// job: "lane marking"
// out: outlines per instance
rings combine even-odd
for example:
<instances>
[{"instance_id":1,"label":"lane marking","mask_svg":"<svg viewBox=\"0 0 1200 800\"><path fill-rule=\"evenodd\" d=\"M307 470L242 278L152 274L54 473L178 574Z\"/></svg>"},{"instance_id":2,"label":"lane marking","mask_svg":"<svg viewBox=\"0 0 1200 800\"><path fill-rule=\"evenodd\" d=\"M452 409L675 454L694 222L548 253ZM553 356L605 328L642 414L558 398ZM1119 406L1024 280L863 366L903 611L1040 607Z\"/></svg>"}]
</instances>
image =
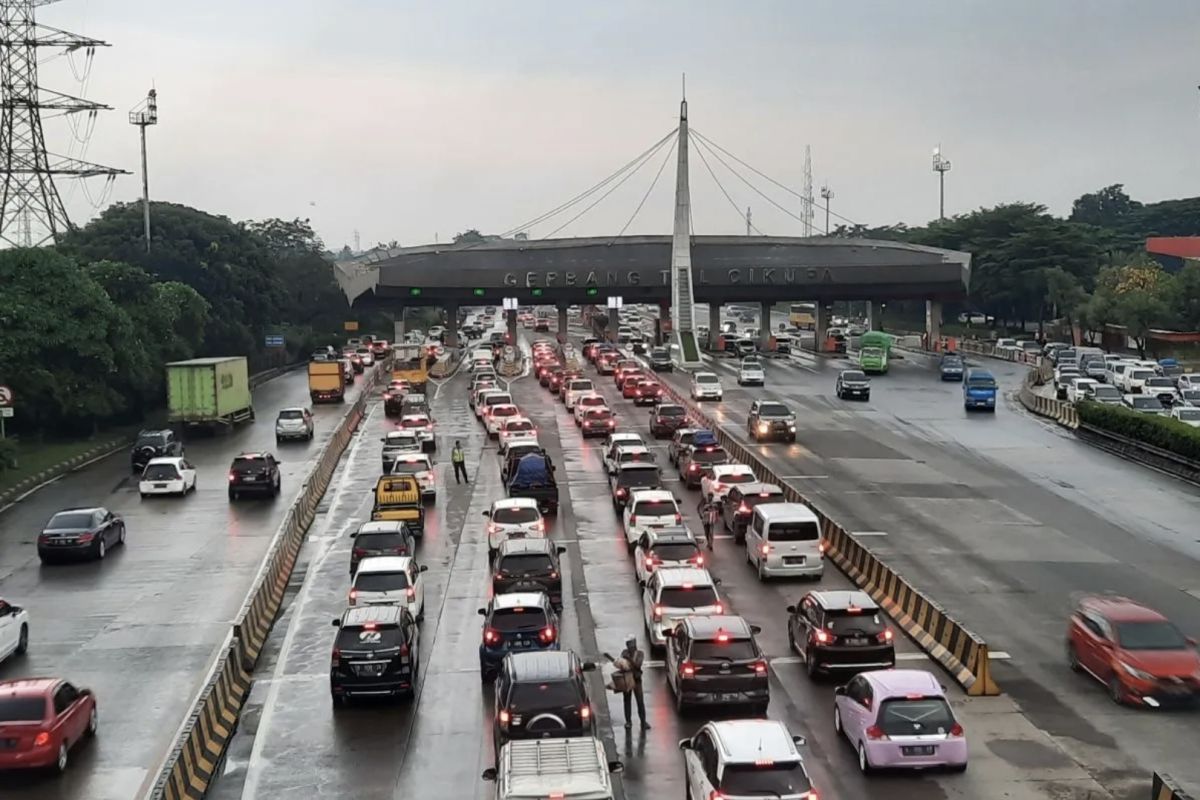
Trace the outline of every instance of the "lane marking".
<instances>
[{"instance_id":1,"label":"lane marking","mask_svg":"<svg viewBox=\"0 0 1200 800\"><path fill-rule=\"evenodd\" d=\"M829 475L819 474L813 474L811 475L789 475L779 476L782 480L801 479L808 479L812 480L821 479L828 479Z\"/></svg>"},{"instance_id":2,"label":"lane marking","mask_svg":"<svg viewBox=\"0 0 1200 800\"><path fill-rule=\"evenodd\" d=\"M888 533L883 531L852 531L850 535L861 537L883 537L888 536Z\"/></svg>"}]
</instances>

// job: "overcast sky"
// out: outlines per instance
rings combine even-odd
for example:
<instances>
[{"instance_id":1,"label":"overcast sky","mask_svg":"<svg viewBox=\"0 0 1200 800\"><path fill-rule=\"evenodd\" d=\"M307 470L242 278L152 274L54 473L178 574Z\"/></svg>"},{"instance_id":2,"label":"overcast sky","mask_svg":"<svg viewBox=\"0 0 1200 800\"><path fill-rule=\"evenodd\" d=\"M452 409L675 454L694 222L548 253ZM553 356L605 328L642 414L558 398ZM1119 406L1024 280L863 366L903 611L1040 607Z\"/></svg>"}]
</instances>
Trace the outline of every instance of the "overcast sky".
<instances>
[{"instance_id":1,"label":"overcast sky","mask_svg":"<svg viewBox=\"0 0 1200 800\"><path fill-rule=\"evenodd\" d=\"M109 41L113 47L98 50L84 90L62 57L42 65L41 84L114 106L98 118L85 158L134 172L115 181L112 200L140 196L137 132L125 119L153 82L160 94L160 124L149 131L151 196L239 219L308 216L329 246L394 239L408 245L443 240L468 227L500 233L536 217L594 185L676 126L681 73L686 72L691 123L697 131L793 190L802 188L804 145L811 145L815 189L827 181L834 191L833 211L865 224L922 223L937 215L937 179L930 166L937 142L954 167L947 177L947 214L1021 199L1040 202L1062 215L1080 193L1120 181L1141 201L1200 195L1200 3L1195 0L733 0L609 0L603 3L463 0L417 3L400 0L209 0L201 4L138 0L68 0L39 10L41 21ZM614 235L625 226L666 154L665 149L603 202L555 235ZM696 233L743 233L745 224L697 156L693 142L691 177ZM711 166L739 209L752 206L755 226L766 234L796 235L801 227L710 157ZM668 233L672 223L673 162L667 166L628 233ZM60 186L75 221L97 213L82 189ZM60 121L46 124L50 149L80 155ZM757 187L795 214L797 198L746 172ZM548 235L574 212L529 230L534 238ZM87 194L100 201L104 182L92 181Z\"/></svg>"}]
</instances>

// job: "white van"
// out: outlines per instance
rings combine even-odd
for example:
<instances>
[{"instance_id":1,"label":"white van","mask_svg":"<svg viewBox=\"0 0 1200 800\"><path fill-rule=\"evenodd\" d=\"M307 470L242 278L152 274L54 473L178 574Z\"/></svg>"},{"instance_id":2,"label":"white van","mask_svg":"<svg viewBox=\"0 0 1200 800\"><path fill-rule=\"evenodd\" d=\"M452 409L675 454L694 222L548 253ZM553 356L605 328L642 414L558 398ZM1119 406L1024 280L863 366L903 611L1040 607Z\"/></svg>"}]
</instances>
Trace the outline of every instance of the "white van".
<instances>
[{"instance_id":1,"label":"white van","mask_svg":"<svg viewBox=\"0 0 1200 800\"><path fill-rule=\"evenodd\" d=\"M778 503L757 506L747 529L745 542L747 558L757 570L760 581L770 577L808 577L819 579L824 573L824 546L821 538L819 518L808 506L798 503Z\"/></svg>"},{"instance_id":2,"label":"white van","mask_svg":"<svg viewBox=\"0 0 1200 800\"><path fill-rule=\"evenodd\" d=\"M497 766L483 771L483 779L495 782L495 800L545 800L550 797L566 800L613 800L614 794L610 774L622 772L623 767L620 761L607 761L602 741L593 737L577 737L511 740L502 747Z\"/></svg>"}]
</instances>

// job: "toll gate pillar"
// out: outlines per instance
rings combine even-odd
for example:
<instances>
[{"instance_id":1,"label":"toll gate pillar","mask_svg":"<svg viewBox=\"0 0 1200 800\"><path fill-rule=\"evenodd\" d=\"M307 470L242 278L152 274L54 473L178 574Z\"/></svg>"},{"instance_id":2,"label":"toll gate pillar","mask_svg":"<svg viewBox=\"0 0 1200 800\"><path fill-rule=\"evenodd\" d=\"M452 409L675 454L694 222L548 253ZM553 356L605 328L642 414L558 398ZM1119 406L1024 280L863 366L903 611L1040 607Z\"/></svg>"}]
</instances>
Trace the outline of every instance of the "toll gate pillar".
<instances>
[{"instance_id":1,"label":"toll gate pillar","mask_svg":"<svg viewBox=\"0 0 1200 800\"><path fill-rule=\"evenodd\" d=\"M709 327L707 347L711 350L715 350L716 346L717 340L721 333L720 324L721 303L710 301L708 305L709 311Z\"/></svg>"},{"instance_id":2,"label":"toll gate pillar","mask_svg":"<svg viewBox=\"0 0 1200 800\"><path fill-rule=\"evenodd\" d=\"M557 304L557 319L558 341L565 342L567 337L568 325L568 306L565 304Z\"/></svg>"},{"instance_id":3,"label":"toll gate pillar","mask_svg":"<svg viewBox=\"0 0 1200 800\"><path fill-rule=\"evenodd\" d=\"M941 301L935 300L926 300L926 349L935 350L939 345L941 335L940 330L942 319L942 305Z\"/></svg>"},{"instance_id":4,"label":"toll gate pillar","mask_svg":"<svg viewBox=\"0 0 1200 800\"><path fill-rule=\"evenodd\" d=\"M771 342L773 338L771 311L774 305L774 301L761 301L760 308L759 323L760 321L758 347L760 351L769 351L771 348Z\"/></svg>"},{"instance_id":5,"label":"toll gate pillar","mask_svg":"<svg viewBox=\"0 0 1200 800\"><path fill-rule=\"evenodd\" d=\"M815 309L814 340L813 350L817 352L824 352L826 348L826 340L828 337L828 328L832 310L832 306L822 302L817 302Z\"/></svg>"},{"instance_id":6,"label":"toll gate pillar","mask_svg":"<svg viewBox=\"0 0 1200 800\"><path fill-rule=\"evenodd\" d=\"M445 307L446 322L443 343L446 347L457 347L459 342L459 317L457 305L447 304Z\"/></svg>"}]
</instances>

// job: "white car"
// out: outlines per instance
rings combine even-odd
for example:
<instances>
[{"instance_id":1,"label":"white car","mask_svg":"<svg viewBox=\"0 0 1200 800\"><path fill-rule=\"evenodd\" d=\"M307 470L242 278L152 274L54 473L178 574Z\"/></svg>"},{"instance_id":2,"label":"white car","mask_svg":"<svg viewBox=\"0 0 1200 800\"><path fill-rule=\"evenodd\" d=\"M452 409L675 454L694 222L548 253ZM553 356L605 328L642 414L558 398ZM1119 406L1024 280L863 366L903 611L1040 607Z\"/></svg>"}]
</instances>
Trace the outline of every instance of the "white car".
<instances>
[{"instance_id":1,"label":"white car","mask_svg":"<svg viewBox=\"0 0 1200 800\"><path fill-rule=\"evenodd\" d=\"M1186 373L1178 376L1176 380L1176 387L1182 392L1191 389L1200 389L1200 373Z\"/></svg>"},{"instance_id":2,"label":"white car","mask_svg":"<svg viewBox=\"0 0 1200 800\"><path fill-rule=\"evenodd\" d=\"M275 426L275 436L277 445L286 439L296 439L313 440L315 429L313 414L309 409L301 407L282 408L278 414Z\"/></svg>"},{"instance_id":3,"label":"white car","mask_svg":"<svg viewBox=\"0 0 1200 800\"><path fill-rule=\"evenodd\" d=\"M1066 389L1066 398L1069 402L1078 403L1086 398L1089 387L1093 390L1100 383L1094 379L1085 377L1077 377L1072 379Z\"/></svg>"},{"instance_id":4,"label":"white car","mask_svg":"<svg viewBox=\"0 0 1200 800\"><path fill-rule=\"evenodd\" d=\"M680 742L684 763L685 797L698 799L733 797L771 797L777 800L814 800L818 796L797 748L808 743L804 737L792 735L783 722L769 719L736 719L707 722L695 735ZM755 787L772 787L762 791L751 791Z\"/></svg>"},{"instance_id":5,"label":"white car","mask_svg":"<svg viewBox=\"0 0 1200 800\"><path fill-rule=\"evenodd\" d=\"M493 558L502 543L509 538L546 538L546 527L544 519L539 509L537 500L532 498L508 498L494 501L490 509L481 513L490 519L486 527L488 540L489 560Z\"/></svg>"},{"instance_id":6,"label":"white car","mask_svg":"<svg viewBox=\"0 0 1200 800\"><path fill-rule=\"evenodd\" d=\"M1180 390L1179 395L1182 402L1187 405L1200 407L1200 387L1196 388L1191 388Z\"/></svg>"},{"instance_id":7,"label":"white car","mask_svg":"<svg viewBox=\"0 0 1200 800\"><path fill-rule=\"evenodd\" d=\"M1146 379L1143 384L1142 393L1151 396L1158 397L1163 404L1169 406L1175 404L1180 399L1175 384L1170 377L1155 376Z\"/></svg>"},{"instance_id":8,"label":"white car","mask_svg":"<svg viewBox=\"0 0 1200 800\"><path fill-rule=\"evenodd\" d=\"M521 418L520 409L513 403L498 403L488 407L483 418L486 429L490 437L499 438L500 431L508 420Z\"/></svg>"},{"instance_id":9,"label":"white car","mask_svg":"<svg viewBox=\"0 0 1200 800\"><path fill-rule=\"evenodd\" d=\"M409 414L402 416L398 424L399 429L413 433L421 443L422 450L436 450L436 445L433 422L427 414Z\"/></svg>"},{"instance_id":10,"label":"white car","mask_svg":"<svg viewBox=\"0 0 1200 800\"><path fill-rule=\"evenodd\" d=\"M373 556L362 559L358 564L348 596L348 605L405 605L415 620L422 621L424 614L424 584L423 573L427 571L427 566L419 566L411 556Z\"/></svg>"},{"instance_id":11,"label":"white car","mask_svg":"<svg viewBox=\"0 0 1200 800\"><path fill-rule=\"evenodd\" d=\"M473 404L475 414L478 419L482 420L485 412L487 399L493 395L503 395L507 397L508 393L498 387L492 386L488 386L485 388L482 387L476 390ZM510 402L510 398L505 401Z\"/></svg>"},{"instance_id":12,"label":"white car","mask_svg":"<svg viewBox=\"0 0 1200 800\"><path fill-rule=\"evenodd\" d=\"M652 452L642 444L622 444L615 447L610 455L606 453L606 466L610 474L614 473L623 465L633 463L654 463L655 459Z\"/></svg>"},{"instance_id":13,"label":"white car","mask_svg":"<svg viewBox=\"0 0 1200 800\"><path fill-rule=\"evenodd\" d=\"M1106 372L1105 379L1106 383L1120 388L1123 386L1124 374L1127 370L1133 368L1133 362L1127 359L1121 359L1106 363Z\"/></svg>"},{"instance_id":14,"label":"white car","mask_svg":"<svg viewBox=\"0 0 1200 800\"><path fill-rule=\"evenodd\" d=\"M640 446L645 447L646 443L640 434L629 432L614 432L607 437L604 443L602 460L607 471L611 473L616 462L616 454L617 448L625 446Z\"/></svg>"},{"instance_id":15,"label":"white car","mask_svg":"<svg viewBox=\"0 0 1200 800\"><path fill-rule=\"evenodd\" d=\"M1194 427L1200 427L1200 407L1184 406L1176 406L1171 409L1170 416L1175 419L1188 425ZM0 656L2 656L3 649L0 647Z\"/></svg>"},{"instance_id":16,"label":"white car","mask_svg":"<svg viewBox=\"0 0 1200 800\"><path fill-rule=\"evenodd\" d=\"M359 357L364 367L371 367L374 363L374 354L369 348L361 347L356 350L356 353Z\"/></svg>"},{"instance_id":17,"label":"white car","mask_svg":"<svg viewBox=\"0 0 1200 800\"><path fill-rule=\"evenodd\" d=\"M482 396L479 404L476 409L477 414L479 414L482 421L486 422L492 408L499 405L515 405L515 402L509 392L503 391L499 392L488 392Z\"/></svg>"},{"instance_id":18,"label":"white car","mask_svg":"<svg viewBox=\"0 0 1200 800\"><path fill-rule=\"evenodd\" d=\"M651 647L660 648L665 645L666 638L663 632L673 627L686 616L710 616L726 614L726 607L717 590L718 582L705 568L675 568L654 571L644 585L642 598L644 624Z\"/></svg>"},{"instance_id":19,"label":"white car","mask_svg":"<svg viewBox=\"0 0 1200 800\"><path fill-rule=\"evenodd\" d=\"M696 372L691 379L690 392L691 398L698 401L707 400L714 400L721 401L723 397L723 389L719 377L711 372Z\"/></svg>"},{"instance_id":20,"label":"white car","mask_svg":"<svg viewBox=\"0 0 1200 800\"><path fill-rule=\"evenodd\" d=\"M1128 394L1134 394L1141 393L1147 379L1157 376L1153 370L1137 366L1133 367L1125 370L1122 376L1123 383L1121 387Z\"/></svg>"},{"instance_id":21,"label":"white car","mask_svg":"<svg viewBox=\"0 0 1200 800\"><path fill-rule=\"evenodd\" d=\"M575 399L573 407L573 413L576 426L579 427L587 411L594 408L608 408L608 403L604 396L595 392L582 394Z\"/></svg>"},{"instance_id":22,"label":"white car","mask_svg":"<svg viewBox=\"0 0 1200 800\"><path fill-rule=\"evenodd\" d=\"M576 378L569 381L563 391L562 395L565 407L569 410L573 410L578 399L585 394L595 393L595 388L594 384L590 379L582 378Z\"/></svg>"},{"instance_id":23,"label":"white car","mask_svg":"<svg viewBox=\"0 0 1200 800\"><path fill-rule=\"evenodd\" d=\"M669 527L655 528L645 531L639 538L634 551L635 573L639 584L649 580L651 574L659 569L669 569L707 566L707 559L691 531L683 525L674 525Z\"/></svg>"},{"instance_id":24,"label":"white car","mask_svg":"<svg viewBox=\"0 0 1200 800\"><path fill-rule=\"evenodd\" d=\"M529 418L517 415L504 418L498 434L501 449L506 449L508 445L517 440L537 440L537 429Z\"/></svg>"},{"instance_id":25,"label":"white car","mask_svg":"<svg viewBox=\"0 0 1200 800\"><path fill-rule=\"evenodd\" d=\"M758 479L749 466L742 464L719 464L710 468L711 475L707 471L701 481L701 496L710 501L721 502L732 486L738 484L756 483Z\"/></svg>"},{"instance_id":26,"label":"white car","mask_svg":"<svg viewBox=\"0 0 1200 800\"><path fill-rule=\"evenodd\" d=\"M644 533L656 529L682 525L682 516L674 496L670 491L658 489L633 489L622 513L622 519L627 547L631 552Z\"/></svg>"},{"instance_id":27,"label":"white car","mask_svg":"<svg viewBox=\"0 0 1200 800\"><path fill-rule=\"evenodd\" d=\"M1139 394L1127 394L1123 396L1122 401L1125 407L1140 413L1153 414L1164 416L1168 413L1160 400L1156 396Z\"/></svg>"},{"instance_id":28,"label":"white car","mask_svg":"<svg viewBox=\"0 0 1200 800\"><path fill-rule=\"evenodd\" d=\"M382 474L389 474L397 456L403 454L418 454L423 452L422 441L414 431L402 430L388 431L381 439L383 445L381 454L382 464Z\"/></svg>"},{"instance_id":29,"label":"white car","mask_svg":"<svg viewBox=\"0 0 1200 800\"><path fill-rule=\"evenodd\" d=\"M389 474L394 475L412 475L417 481L421 489L422 497L436 502L437 489L436 476L430 456L424 453L405 453L396 455Z\"/></svg>"},{"instance_id":30,"label":"white car","mask_svg":"<svg viewBox=\"0 0 1200 800\"><path fill-rule=\"evenodd\" d=\"M28 613L24 608L16 606L0 598L0 663L10 656L19 656L24 654L28 648L29 626L29 618Z\"/></svg>"},{"instance_id":31,"label":"white car","mask_svg":"<svg viewBox=\"0 0 1200 800\"><path fill-rule=\"evenodd\" d=\"M999 351L1009 351L1019 349L1016 339L1010 338L999 338L995 341L994 350Z\"/></svg>"},{"instance_id":32,"label":"white car","mask_svg":"<svg viewBox=\"0 0 1200 800\"><path fill-rule=\"evenodd\" d=\"M1053 384L1057 399L1065 399L1068 385L1073 379L1080 377L1084 377L1082 371L1077 367L1073 365L1064 365L1055 368L1053 379Z\"/></svg>"},{"instance_id":33,"label":"white car","mask_svg":"<svg viewBox=\"0 0 1200 800\"><path fill-rule=\"evenodd\" d=\"M743 361L739 368L738 373L737 381L740 386L751 385L749 384L765 385L765 373L761 364L753 361Z\"/></svg>"},{"instance_id":34,"label":"white car","mask_svg":"<svg viewBox=\"0 0 1200 800\"><path fill-rule=\"evenodd\" d=\"M138 486L141 497L171 494L181 496L195 490L197 482L197 470L185 457L163 457L151 459L143 470Z\"/></svg>"}]
</instances>

